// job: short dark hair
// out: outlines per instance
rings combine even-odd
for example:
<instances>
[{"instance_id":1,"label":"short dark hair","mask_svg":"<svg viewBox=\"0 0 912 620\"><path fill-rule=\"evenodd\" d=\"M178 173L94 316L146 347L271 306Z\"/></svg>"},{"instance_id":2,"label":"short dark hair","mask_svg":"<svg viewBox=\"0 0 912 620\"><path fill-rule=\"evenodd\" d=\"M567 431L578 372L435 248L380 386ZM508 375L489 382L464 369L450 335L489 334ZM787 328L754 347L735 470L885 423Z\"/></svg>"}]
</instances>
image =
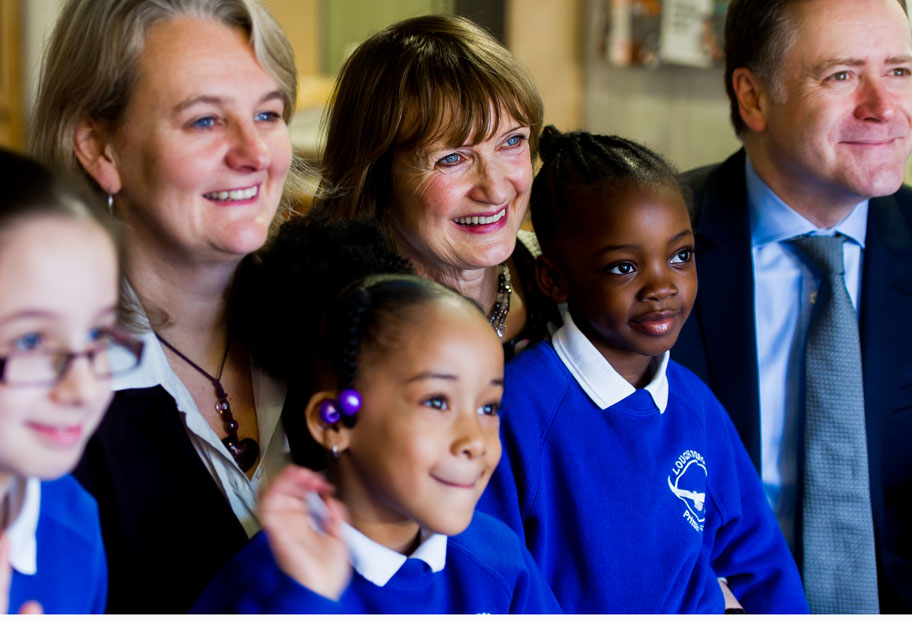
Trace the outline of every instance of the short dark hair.
<instances>
[{"instance_id":1,"label":"short dark hair","mask_svg":"<svg viewBox=\"0 0 912 620\"><path fill-rule=\"evenodd\" d=\"M91 219L95 217L100 221L103 216L91 198L79 186L69 182L57 173L31 158L0 148L0 169L4 170L6 181L0 207L0 231L20 219L34 216L49 215L69 216L78 219Z\"/></svg>"},{"instance_id":2,"label":"short dark hair","mask_svg":"<svg viewBox=\"0 0 912 620\"><path fill-rule=\"evenodd\" d=\"M739 106L732 82L732 76L735 69L743 67L748 69L768 85L775 89L777 85L779 64L794 41L795 34L788 8L792 4L802 0L732 0L727 11L725 27L725 86L730 102L731 120L737 135L741 136L746 127L740 115ZM906 14L906 0L897 0Z\"/></svg>"},{"instance_id":3,"label":"short dark hair","mask_svg":"<svg viewBox=\"0 0 912 620\"><path fill-rule=\"evenodd\" d=\"M448 287L414 275L410 262L398 255L374 219L335 220L320 214L294 217L283 225L275 237L239 270L231 295L230 329L245 340L255 361L271 375L300 387L349 387L356 374L356 360L362 351L375 347L382 349L392 344L415 317L413 311L431 298L453 296L474 303Z\"/></svg>"},{"instance_id":4,"label":"short dark hair","mask_svg":"<svg viewBox=\"0 0 912 620\"><path fill-rule=\"evenodd\" d=\"M123 251L119 227L115 219L102 208L93 194L89 193L80 181L64 175L29 157L0 148L0 167L8 180L4 185L3 197L0 201L0 233L26 220L37 217L61 217L95 224L109 237L120 255ZM119 295L118 318L123 324L130 314L130 305L123 284L125 280L121 277L121 287Z\"/></svg>"},{"instance_id":5,"label":"short dark hair","mask_svg":"<svg viewBox=\"0 0 912 620\"><path fill-rule=\"evenodd\" d=\"M534 181L530 199L530 207L533 226L544 253L548 255L565 217L578 203L579 192L603 189L618 193L630 187L670 187L678 191L690 211L690 191L682 181L677 170L657 153L638 143L615 135L599 135L581 131L561 133L552 125L544 129L540 141L541 167Z\"/></svg>"},{"instance_id":6,"label":"short dark hair","mask_svg":"<svg viewBox=\"0 0 912 620\"><path fill-rule=\"evenodd\" d=\"M351 388L366 354L371 354L371 360L385 359L387 353L400 342L407 331L412 330L428 304L445 299L454 299L477 310L481 317L486 318L477 303L453 289L429 279L412 274L378 274L368 276L350 285L339 294L325 313L316 353L317 379L338 389Z\"/></svg>"}]
</instances>

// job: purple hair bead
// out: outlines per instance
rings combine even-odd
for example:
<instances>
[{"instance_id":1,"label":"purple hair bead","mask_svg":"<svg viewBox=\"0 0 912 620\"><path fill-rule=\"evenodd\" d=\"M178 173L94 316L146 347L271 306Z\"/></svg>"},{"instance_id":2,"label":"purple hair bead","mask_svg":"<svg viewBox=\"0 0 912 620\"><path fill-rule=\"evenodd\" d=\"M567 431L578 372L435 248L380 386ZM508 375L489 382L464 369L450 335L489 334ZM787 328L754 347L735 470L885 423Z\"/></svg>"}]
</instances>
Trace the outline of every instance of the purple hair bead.
<instances>
[{"instance_id":1,"label":"purple hair bead","mask_svg":"<svg viewBox=\"0 0 912 620\"><path fill-rule=\"evenodd\" d=\"M346 389L339 392L338 399L339 409L341 410L342 414L348 417L354 416L361 408L362 404L362 400L360 395L357 390L351 389Z\"/></svg>"},{"instance_id":2,"label":"purple hair bead","mask_svg":"<svg viewBox=\"0 0 912 620\"><path fill-rule=\"evenodd\" d=\"M341 419L341 414L334 399L323 399L318 405L318 410L320 418L327 424L332 425L337 423Z\"/></svg>"}]
</instances>

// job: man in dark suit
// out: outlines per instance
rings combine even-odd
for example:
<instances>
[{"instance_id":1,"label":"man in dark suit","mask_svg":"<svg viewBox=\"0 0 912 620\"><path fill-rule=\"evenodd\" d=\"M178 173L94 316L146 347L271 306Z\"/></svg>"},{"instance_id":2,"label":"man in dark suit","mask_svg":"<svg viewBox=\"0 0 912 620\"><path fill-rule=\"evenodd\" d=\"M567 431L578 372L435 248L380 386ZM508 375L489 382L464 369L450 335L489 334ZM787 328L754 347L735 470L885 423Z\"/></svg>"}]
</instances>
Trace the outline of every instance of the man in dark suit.
<instances>
[{"instance_id":1,"label":"man in dark suit","mask_svg":"<svg viewBox=\"0 0 912 620\"><path fill-rule=\"evenodd\" d=\"M858 418L868 455L855 468L867 466L870 497L866 529L873 530L870 567L877 566L872 598L881 612L911 612L912 604L912 331L907 323L912 317L912 190L900 185L912 142L912 40L903 0L732 0L726 24L726 88L731 101L732 121L745 147L723 163L687 173L695 193L696 251L700 288L696 306L671 355L706 380L728 410L764 482L767 494L807 581L802 534L805 498L806 344L820 277L791 242L796 236L837 235L843 243L845 286L858 317L861 359L855 370L863 384L863 412L860 397ZM844 574L850 584L865 575ZM842 606L843 611L878 611ZM833 480L835 494L841 480Z\"/></svg>"}]
</instances>

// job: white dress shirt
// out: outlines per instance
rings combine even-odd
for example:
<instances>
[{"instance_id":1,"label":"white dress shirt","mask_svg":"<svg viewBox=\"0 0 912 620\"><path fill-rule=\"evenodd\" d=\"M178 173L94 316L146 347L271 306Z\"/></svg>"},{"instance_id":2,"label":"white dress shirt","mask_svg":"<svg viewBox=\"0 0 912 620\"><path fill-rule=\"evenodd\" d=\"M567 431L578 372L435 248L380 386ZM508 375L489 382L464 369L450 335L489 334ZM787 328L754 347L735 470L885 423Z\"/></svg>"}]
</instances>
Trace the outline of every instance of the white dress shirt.
<instances>
[{"instance_id":1,"label":"white dress shirt","mask_svg":"<svg viewBox=\"0 0 912 620\"><path fill-rule=\"evenodd\" d=\"M261 527L256 511L259 490L290 460L290 451L280 418L286 392L284 384L272 378L256 366L251 365L251 375L258 427L260 458L253 476L249 479L236 463L219 437L201 414L189 392L171 368L160 343L153 332L144 332L139 337L144 343L143 357L139 368L114 380L113 390L145 388L161 385L174 399L196 452L229 502L233 511L249 537L260 531ZM217 399L213 390L212 402L213 407Z\"/></svg>"},{"instance_id":2,"label":"white dress shirt","mask_svg":"<svg viewBox=\"0 0 912 620\"><path fill-rule=\"evenodd\" d=\"M845 281L850 298L857 311L861 287L861 273L869 201L860 202L843 221L830 229L821 229L788 206L761 180L747 158L745 168L748 196L754 283L754 305L758 362L761 436L761 476L766 494L790 546L794 551L800 426L802 421L804 356L811 300L815 298L819 282L792 247L783 241L804 234L832 236L839 233L848 238L844 245Z\"/></svg>"}]
</instances>

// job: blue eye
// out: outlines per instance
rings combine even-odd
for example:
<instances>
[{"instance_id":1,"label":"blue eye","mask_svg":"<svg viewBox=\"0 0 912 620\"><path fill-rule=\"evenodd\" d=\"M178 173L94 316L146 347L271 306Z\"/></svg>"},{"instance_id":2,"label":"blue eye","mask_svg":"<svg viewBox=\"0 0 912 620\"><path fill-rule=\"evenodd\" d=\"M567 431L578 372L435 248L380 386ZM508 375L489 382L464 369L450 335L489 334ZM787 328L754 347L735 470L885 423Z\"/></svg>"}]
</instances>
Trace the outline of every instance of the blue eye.
<instances>
[{"instance_id":1,"label":"blue eye","mask_svg":"<svg viewBox=\"0 0 912 620\"><path fill-rule=\"evenodd\" d=\"M689 262L693 256L693 250L690 248L684 248L675 253L670 262L673 264L680 264Z\"/></svg>"},{"instance_id":2,"label":"blue eye","mask_svg":"<svg viewBox=\"0 0 912 620\"><path fill-rule=\"evenodd\" d=\"M98 342L105 339L109 336L109 330L105 328L101 327L96 327L89 330L88 335L88 342Z\"/></svg>"},{"instance_id":3,"label":"blue eye","mask_svg":"<svg viewBox=\"0 0 912 620\"><path fill-rule=\"evenodd\" d=\"M611 265L607 268L606 272L618 275L628 275L635 272L636 270L634 263L627 261Z\"/></svg>"},{"instance_id":4,"label":"blue eye","mask_svg":"<svg viewBox=\"0 0 912 620\"><path fill-rule=\"evenodd\" d=\"M425 406L443 411L448 410L448 403L446 397L442 395L436 395L427 399L421 403L424 407Z\"/></svg>"},{"instance_id":5,"label":"blue eye","mask_svg":"<svg viewBox=\"0 0 912 620\"><path fill-rule=\"evenodd\" d=\"M17 351L32 351L38 349L44 342L44 336L39 333L33 332L22 335L13 341L13 348Z\"/></svg>"},{"instance_id":6,"label":"blue eye","mask_svg":"<svg viewBox=\"0 0 912 620\"><path fill-rule=\"evenodd\" d=\"M506 140L504 144L509 147L516 146L520 144L526 138L521 135L513 135Z\"/></svg>"},{"instance_id":7,"label":"blue eye","mask_svg":"<svg viewBox=\"0 0 912 620\"><path fill-rule=\"evenodd\" d=\"M500 409L500 403L488 403L479 408L478 412L480 415L493 416L498 416Z\"/></svg>"},{"instance_id":8,"label":"blue eye","mask_svg":"<svg viewBox=\"0 0 912 620\"><path fill-rule=\"evenodd\" d=\"M195 120L191 122L191 126L195 128L207 129L215 126L216 121L215 117L207 116Z\"/></svg>"},{"instance_id":9,"label":"blue eye","mask_svg":"<svg viewBox=\"0 0 912 620\"><path fill-rule=\"evenodd\" d=\"M271 111L265 111L259 113L255 116L255 120L258 121L274 122L280 119L281 115L275 112Z\"/></svg>"},{"instance_id":10,"label":"blue eye","mask_svg":"<svg viewBox=\"0 0 912 620\"><path fill-rule=\"evenodd\" d=\"M455 165L461 161L461 156L457 153L452 153L445 156L438 160L438 165L449 166Z\"/></svg>"}]
</instances>

